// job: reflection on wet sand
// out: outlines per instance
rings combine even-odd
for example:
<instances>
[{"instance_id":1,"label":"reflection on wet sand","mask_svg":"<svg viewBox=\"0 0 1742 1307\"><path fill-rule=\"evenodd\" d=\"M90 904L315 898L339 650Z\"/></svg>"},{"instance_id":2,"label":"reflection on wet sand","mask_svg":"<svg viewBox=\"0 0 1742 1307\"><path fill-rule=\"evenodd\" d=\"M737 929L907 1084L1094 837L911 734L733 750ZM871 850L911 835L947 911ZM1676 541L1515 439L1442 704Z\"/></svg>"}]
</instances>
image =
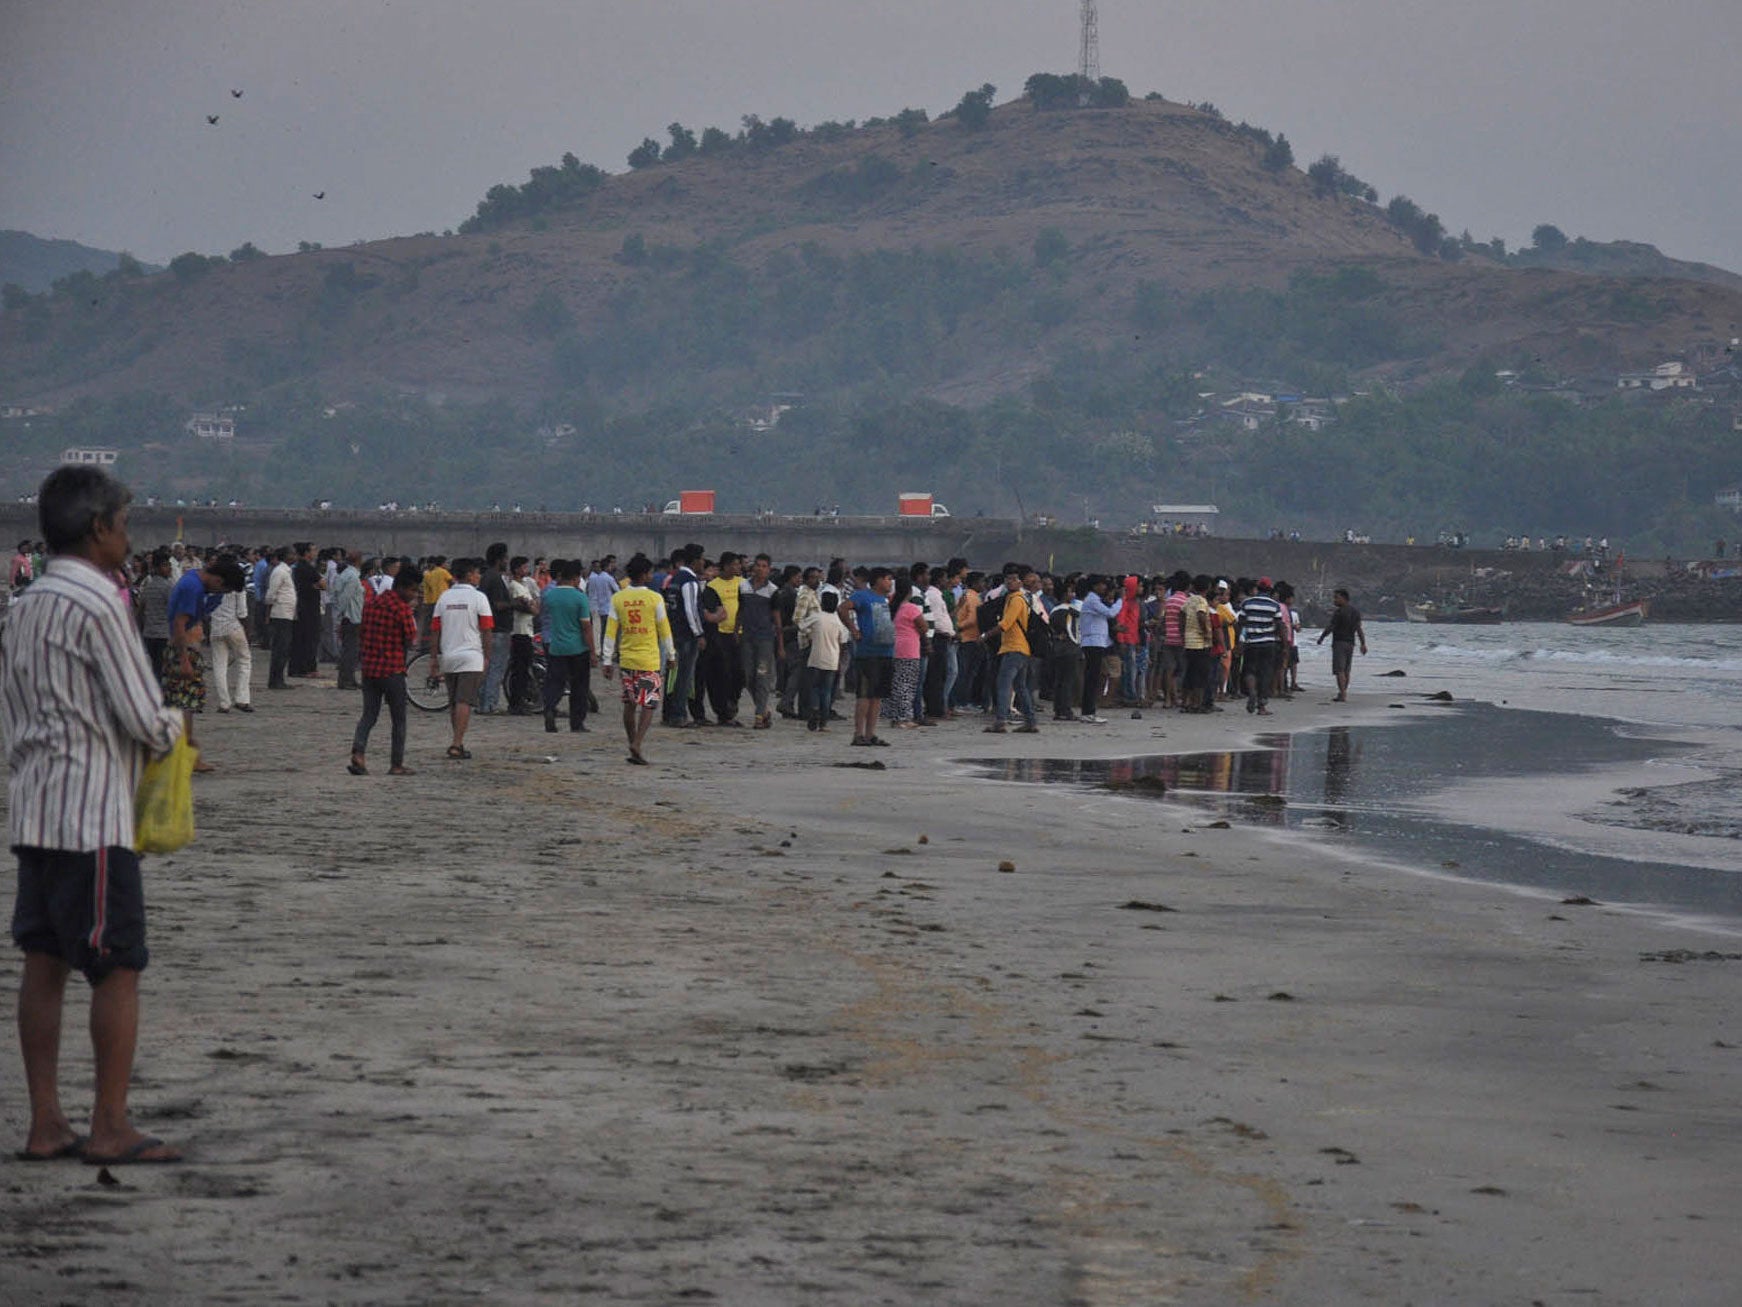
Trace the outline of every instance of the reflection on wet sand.
<instances>
[{"instance_id":1,"label":"reflection on wet sand","mask_svg":"<svg viewBox=\"0 0 1742 1307\"><path fill-rule=\"evenodd\" d=\"M1460 876L1583 894L1601 900L1659 906L1742 919L1742 876L1679 860L1668 847L1663 858L1611 856L1592 848L1553 843L1492 824L1488 810L1472 805L1461 818L1448 817L1441 796L1449 787L1480 780L1510 780L1523 785L1541 771L1566 776L1619 764L1635 765L1688 747L1623 731L1600 719L1519 711L1474 703L1407 727L1337 726L1325 730L1259 735L1244 749L1092 760L1030 758L964 760L976 773L991 779L1075 786L1186 804L1247 824L1313 832L1360 845L1401 864L1437 870L1455 866ZM1610 797L1598 781L1592 796Z\"/></svg>"},{"instance_id":2,"label":"reflection on wet sand","mask_svg":"<svg viewBox=\"0 0 1742 1307\"><path fill-rule=\"evenodd\" d=\"M1289 733L1259 736L1253 749L1094 760L1033 758L967 760L979 773L993 779L1031 783L1078 785L1148 794L1204 805L1224 807L1229 799L1293 799L1289 792L1290 765L1295 743ZM1282 825L1288 809L1285 804L1253 804L1247 816L1253 820ZM1358 752L1349 745L1344 727L1342 786L1348 786L1347 772Z\"/></svg>"}]
</instances>

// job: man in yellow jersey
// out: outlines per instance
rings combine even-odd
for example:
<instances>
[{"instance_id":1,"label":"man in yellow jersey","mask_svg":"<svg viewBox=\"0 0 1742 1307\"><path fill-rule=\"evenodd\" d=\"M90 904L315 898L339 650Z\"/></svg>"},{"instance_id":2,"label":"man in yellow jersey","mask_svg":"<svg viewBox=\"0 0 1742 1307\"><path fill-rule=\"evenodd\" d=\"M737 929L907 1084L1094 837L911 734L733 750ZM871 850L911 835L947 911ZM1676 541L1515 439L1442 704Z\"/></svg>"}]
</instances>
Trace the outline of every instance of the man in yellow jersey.
<instances>
[{"instance_id":1,"label":"man in yellow jersey","mask_svg":"<svg viewBox=\"0 0 1742 1307\"><path fill-rule=\"evenodd\" d=\"M431 617L437 604L453 582L453 576L446 567L447 557L442 555L435 555L428 559L428 565L423 574L419 607L416 616L420 635L427 633Z\"/></svg>"},{"instance_id":2,"label":"man in yellow jersey","mask_svg":"<svg viewBox=\"0 0 1742 1307\"><path fill-rule=\"evenodd\" d=\"M663 598L647 586L653 564L639 553L625 567L629 585L613 595L601 656L603 674L608 682L615 666L622 669L623 722L629 745L629 764L647 765L642 748L649 725L662 700L664 666L676 656Z\"/></svg>"}]
</instances>

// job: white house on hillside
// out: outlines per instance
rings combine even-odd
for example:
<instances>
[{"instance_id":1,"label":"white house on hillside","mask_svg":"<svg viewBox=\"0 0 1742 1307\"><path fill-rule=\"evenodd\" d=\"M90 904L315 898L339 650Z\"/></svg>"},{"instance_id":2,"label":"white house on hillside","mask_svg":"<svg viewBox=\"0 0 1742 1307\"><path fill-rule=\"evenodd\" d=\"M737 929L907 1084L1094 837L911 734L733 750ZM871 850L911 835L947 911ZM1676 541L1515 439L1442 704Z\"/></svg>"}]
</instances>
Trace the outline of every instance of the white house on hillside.
<instances>
[{"instance_id":1,"label":"white house on hillside","mask_svg":"<svg viewBox=\"0 0 1742 1307\"><path fill-rule=\"evenodd\" d=\"M1660 391L1674 389L1697 389L1697 378L1691 369L1678 360L1659 364L1651 372L1619 374L1616 385L1618 389Z\"/></svg>"}]
</instances>

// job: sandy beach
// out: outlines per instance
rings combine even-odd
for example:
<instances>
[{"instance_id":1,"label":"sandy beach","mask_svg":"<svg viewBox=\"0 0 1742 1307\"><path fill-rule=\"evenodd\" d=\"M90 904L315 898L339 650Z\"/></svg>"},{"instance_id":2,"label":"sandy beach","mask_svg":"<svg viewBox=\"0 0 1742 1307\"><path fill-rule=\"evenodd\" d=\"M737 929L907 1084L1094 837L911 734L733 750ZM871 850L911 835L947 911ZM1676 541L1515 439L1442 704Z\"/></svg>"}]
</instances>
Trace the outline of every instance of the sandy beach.
<instances>
[{"instance_id":1,"label":"sandy beach","mask_svg":"<svg viewBox=\"0 0 1742 1307\"><path fill-rule=\"evenodd\" d=\"M189 1149L185 1166L116 1170L11 1163L26 1117L15 1039L0 1041L0 1299L6 1302L939 1304L1733 1303L1742 1289L1742 937L1331 856L1316 842L1144 797L964 778L956 758L1102 757L1231 747L1251 736L1254 718L1161 714L992 738L973 718L895 736L887 750L849 749L849 731L654 731L649 769L627 767L611 710L585 735L544 735L536 719L480 719L469 763L444 762L445 722L413 713L409 778L387 778L384 722L365 779L343 770L358 699L321 682L255 698L260 711L199 720L213 775L199 779L197 844L146 864L153 944L134 1101L140 1123ZM1317 689L1279 706L1269 729L1398 720L1396 693L1360 679L1348 706ZM80 995L65 1037L68 1106L88 1108L90 1063ZM15 993L19 959L6 950L0 988Z\"/></svg>"}]
</instances>

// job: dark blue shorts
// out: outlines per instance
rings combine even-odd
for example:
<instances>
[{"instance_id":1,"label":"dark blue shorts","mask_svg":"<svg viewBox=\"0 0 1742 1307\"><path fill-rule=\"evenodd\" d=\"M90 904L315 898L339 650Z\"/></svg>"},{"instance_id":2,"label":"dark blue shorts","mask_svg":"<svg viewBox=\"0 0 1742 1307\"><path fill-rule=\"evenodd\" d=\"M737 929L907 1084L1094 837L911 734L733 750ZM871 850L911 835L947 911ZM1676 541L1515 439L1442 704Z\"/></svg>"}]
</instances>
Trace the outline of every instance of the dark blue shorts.
<instances>
[{"instance_id":1,"label":"dark blue shorts","mask_svg":"<svg viewBox=\"0 0 1742 1307\"><path fill-rule=\"evenodd\" d=\"M18 882L12 925L12 939L24 952L54 955L81 972L93 986L117 969L144 970L148 962L142 877L138 855L129 848L114 846L102 850L81 852L17 846Z\"/></svg>"}]
</instances>

